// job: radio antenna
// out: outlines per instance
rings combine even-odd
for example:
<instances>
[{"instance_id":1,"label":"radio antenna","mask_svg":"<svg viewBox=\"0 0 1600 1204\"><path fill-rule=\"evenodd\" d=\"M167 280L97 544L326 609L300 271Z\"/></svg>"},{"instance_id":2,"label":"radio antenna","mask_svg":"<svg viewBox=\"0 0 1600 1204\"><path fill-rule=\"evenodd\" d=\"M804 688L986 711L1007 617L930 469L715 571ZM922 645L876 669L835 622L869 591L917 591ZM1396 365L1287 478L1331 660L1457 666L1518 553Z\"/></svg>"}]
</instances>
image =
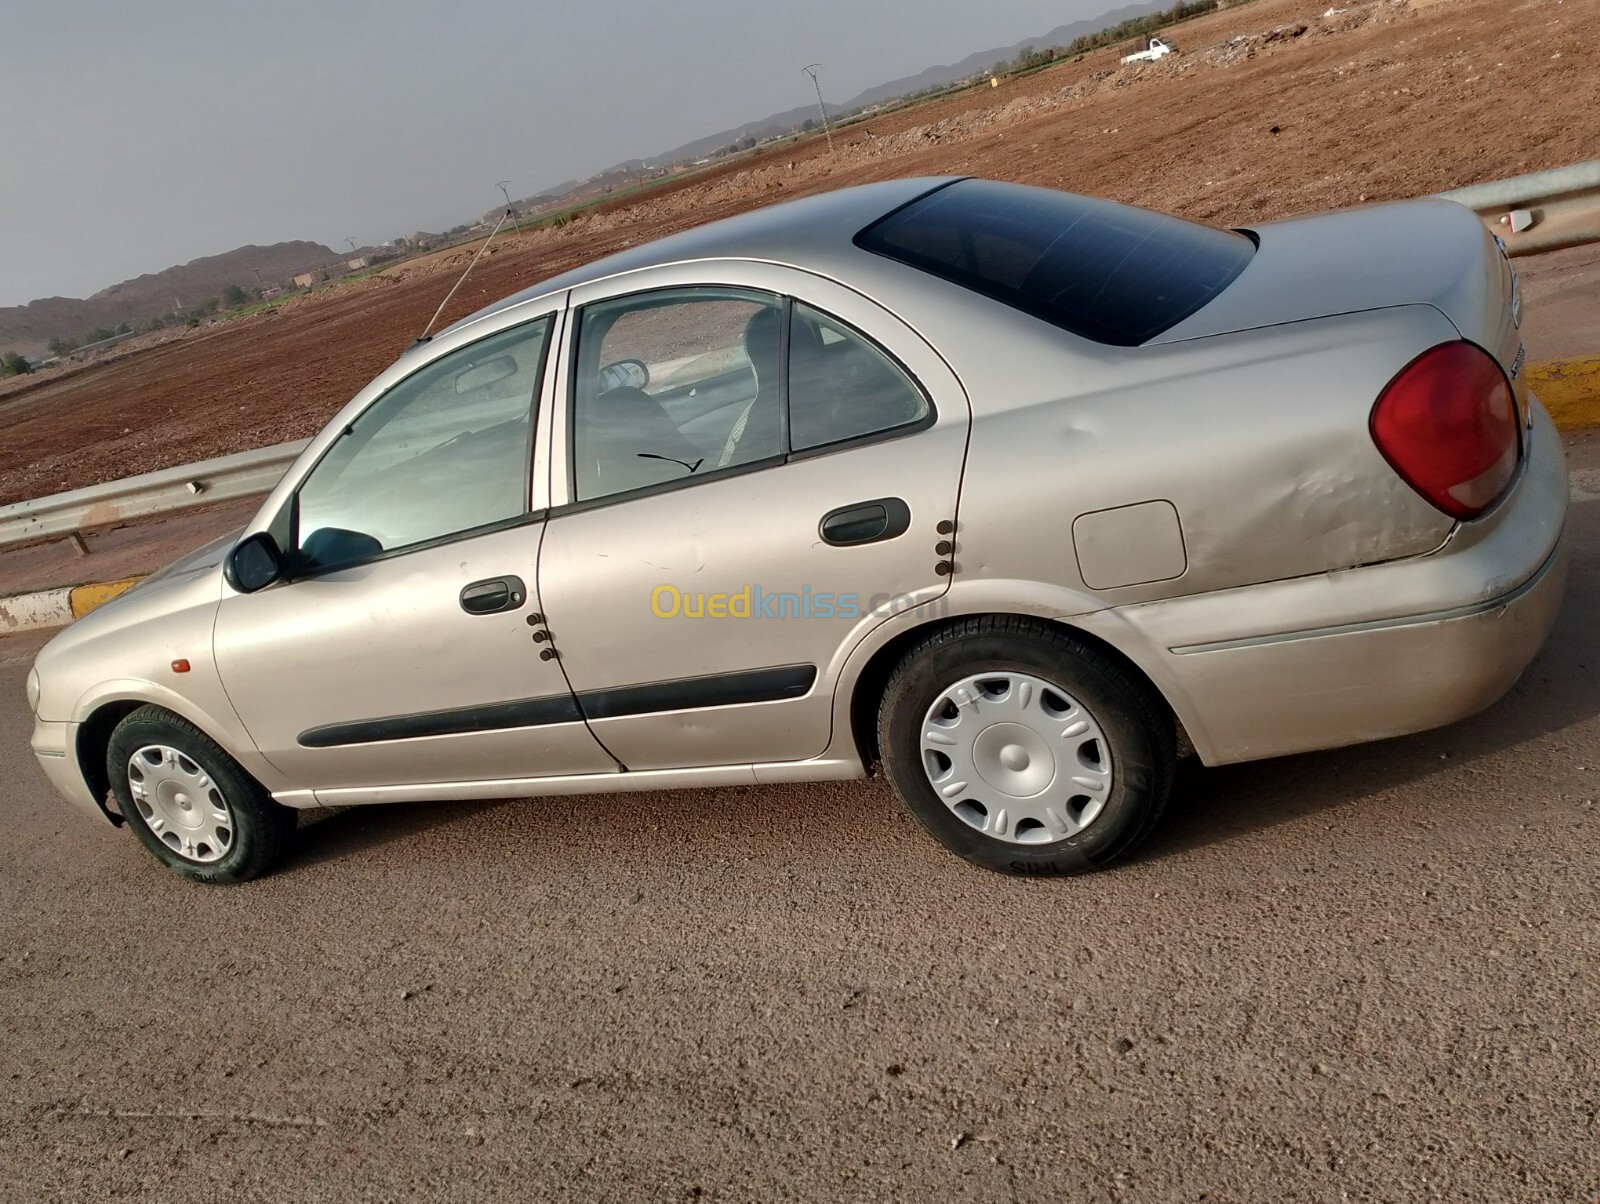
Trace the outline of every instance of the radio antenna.
<instances>
[{"instance_id":1,"label":"radio antenna","mask_svg":"<svg viewBox=\"0 0 1600 1204\"><path fill-rule=\"evenodd\" d=\"M512 210L509 205L466 269L447 294L413 345L423 343L431 337L430 332L451 299L465 281L488 248L493 238L512 215Z\"/></svg>"}]
</instances>

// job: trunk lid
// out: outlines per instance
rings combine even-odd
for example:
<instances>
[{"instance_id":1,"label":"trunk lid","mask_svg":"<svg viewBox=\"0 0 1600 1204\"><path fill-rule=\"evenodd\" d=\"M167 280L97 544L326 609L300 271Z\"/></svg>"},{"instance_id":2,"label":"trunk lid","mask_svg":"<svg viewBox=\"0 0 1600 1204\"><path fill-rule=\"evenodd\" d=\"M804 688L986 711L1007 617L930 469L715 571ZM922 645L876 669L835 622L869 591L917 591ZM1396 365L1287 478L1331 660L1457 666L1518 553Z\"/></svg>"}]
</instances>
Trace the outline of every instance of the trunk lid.
<instances>
[{"instance_id":1,"label":"trunk lid","mask_svg":"<svg viewBox=\"0 0 1600 1204\"><path fill-rule=\"evenodd\" d=\"M1514 275L1496 242L1473 212L1452 201L1430 199L1375 206L1265 224L1250 232L1259 240L1257 253L1230 286L1202 308L1146 344L1159 345L1312 319L1412 304L1429 304L1444 314L1462 336L1493 354L1510 376L1520 348L1511 305Z\"/></svg>"}]
</instances>

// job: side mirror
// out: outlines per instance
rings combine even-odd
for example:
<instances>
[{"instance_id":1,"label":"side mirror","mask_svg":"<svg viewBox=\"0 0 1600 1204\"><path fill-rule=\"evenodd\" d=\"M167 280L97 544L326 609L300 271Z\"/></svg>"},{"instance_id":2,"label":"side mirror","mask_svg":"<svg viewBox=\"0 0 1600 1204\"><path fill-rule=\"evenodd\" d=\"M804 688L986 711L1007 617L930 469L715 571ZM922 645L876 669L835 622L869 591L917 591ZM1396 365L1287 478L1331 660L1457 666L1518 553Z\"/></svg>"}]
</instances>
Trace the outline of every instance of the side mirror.
<instances>
[{"instance_id":1,"label":"side mirror","mask_svg":"<svg viewBox=\"0 0 1600 1204\"><path fill-rule=\"evenodd\" d=\"M266 532L259 532L243 540L233 548L224 561L224 576L232 587L242 593L253 593L277 581L282 575L284 567L282 554L271 534Z\"/></svg>"},{"instance_id":2,"label":"side mirror","mask_svg":"<svg viewBox=\"0 0 1600 1204\"><path fill-rule=\"evenodd\" d=\"M630 358L613 362L602 367L599 373L601 391L624 387L642 389L650 383L650 372L648 366L641 360Z\"/></svg>"},{"instance_id":3,"label":"side mirror","mask_svg":"<svg viewBox=\"0 0 1600 1204\"><path fill-rule=\"evenodd\" d=\"M330 569L371 559L384 551L381 541L365 533L337 528L320 528L302 540L300 551L304 566L318 570Z\"/></svg>"}]
</instances>

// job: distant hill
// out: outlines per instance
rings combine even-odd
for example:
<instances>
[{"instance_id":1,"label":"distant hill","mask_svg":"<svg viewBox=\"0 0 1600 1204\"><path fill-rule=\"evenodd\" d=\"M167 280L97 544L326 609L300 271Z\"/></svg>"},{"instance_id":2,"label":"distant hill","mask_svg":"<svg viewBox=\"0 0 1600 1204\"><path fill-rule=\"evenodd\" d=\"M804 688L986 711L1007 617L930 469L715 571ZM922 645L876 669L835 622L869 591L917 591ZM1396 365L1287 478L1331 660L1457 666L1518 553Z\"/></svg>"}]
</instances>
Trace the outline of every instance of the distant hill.
<instances>
[{"instance_id":1,"label":"distant hill","mask_svg":"<svg viewBox=\"0 0 1600 1204\"><path fill-rule=\"evenodd\" d=\"M997 62L1013 60L1024 49L1068 45L1078 37L1099 32L1124 21L1170 8L1172 0L1148 0L1106 12L1096 17L1061 25L1042 35L1007 46L976 52L954 63L930 67L917 74L872 87L840 104L827 103L830 116L854 111L878 103L953 84L994 66ZM757 140L789 131L817 114L815 105L805 105L691 141L642 162L652 169L685 160L691 161L747 137Z\"/></svg>"},{"instance_id":2,"label":"distant hill","mask_svg":"<svg viewBox=\"0 0 1600 1204\"><path fill-rule=\"evenodd\" d=\"M306 241L293 241L264 246L246 246L115 284L86 299L55 297L36 300L22 306L0 307L0 351L15 351L32 356L42 355L52 338L77 338L96 328L113 328L125 322L138 325L178 307L191 308L232 284L248 290L256 287L257 272L264 285L286 284L294 275L329 265L344 257L324 245Z\"/></svg>"}]
</instances>

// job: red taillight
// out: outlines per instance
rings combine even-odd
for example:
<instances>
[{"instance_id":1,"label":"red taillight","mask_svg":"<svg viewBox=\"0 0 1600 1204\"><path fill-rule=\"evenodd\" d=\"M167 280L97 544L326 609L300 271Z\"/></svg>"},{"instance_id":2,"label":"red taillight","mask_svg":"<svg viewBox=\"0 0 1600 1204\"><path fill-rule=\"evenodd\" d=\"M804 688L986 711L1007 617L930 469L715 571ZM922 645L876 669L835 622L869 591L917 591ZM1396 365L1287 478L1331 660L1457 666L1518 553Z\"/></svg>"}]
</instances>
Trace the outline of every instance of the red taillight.
<instances>
[{"instance_id":1,"label":"red taillight","mask_svg":"<svg viewBox=\"0 0 1600 1204\"><path fill-rule=\"evenodd\" d=\"M1377 447L1402 478L1435 507L1457 519L1475 518L1499 498L1513 478L1519 453L1518 419L1514 397L1504 372L1491 356L1471 343L1457 342L1436 346L1415 359L1389 383L1374 406L1369 426Z\"/></svg>"}]
</instances>

